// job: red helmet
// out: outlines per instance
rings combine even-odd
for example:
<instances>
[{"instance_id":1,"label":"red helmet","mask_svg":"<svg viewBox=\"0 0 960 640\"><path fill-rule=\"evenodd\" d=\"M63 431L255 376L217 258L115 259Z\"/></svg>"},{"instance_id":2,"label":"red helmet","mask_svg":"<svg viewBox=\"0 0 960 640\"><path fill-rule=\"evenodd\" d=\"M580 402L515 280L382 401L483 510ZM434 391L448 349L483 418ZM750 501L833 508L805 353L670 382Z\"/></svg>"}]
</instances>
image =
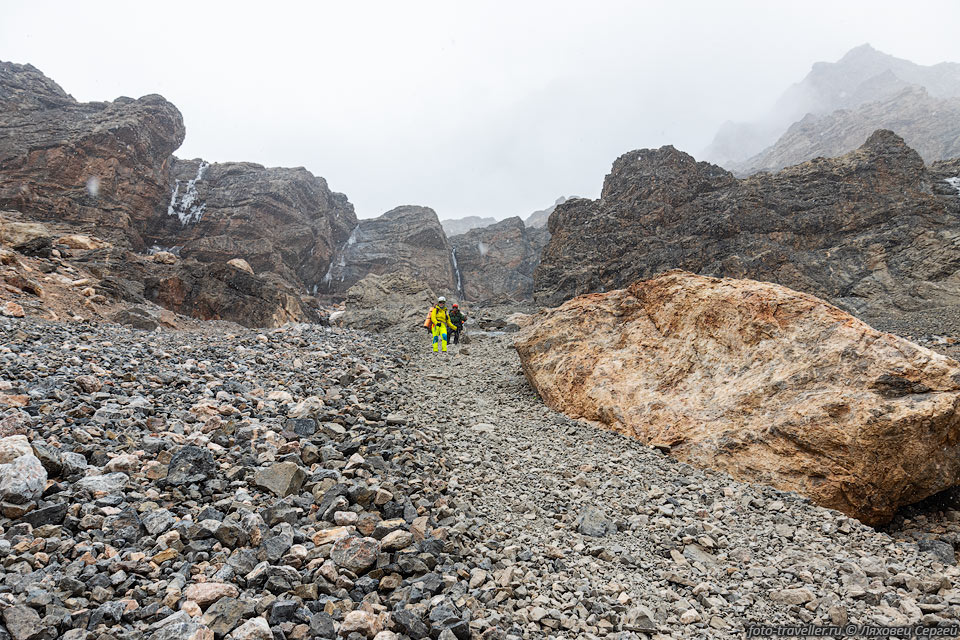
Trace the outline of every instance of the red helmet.
<instances>
[{"instance_id":1,"label":"red helmet","mask_svg":"<svg viewBox=\"0 0 960 640\"><path fill-rule=\"evenodd\" d=\"M456 303L452 304L453 308L458 308L458 304Z\"/></svg>"}]
</instances>

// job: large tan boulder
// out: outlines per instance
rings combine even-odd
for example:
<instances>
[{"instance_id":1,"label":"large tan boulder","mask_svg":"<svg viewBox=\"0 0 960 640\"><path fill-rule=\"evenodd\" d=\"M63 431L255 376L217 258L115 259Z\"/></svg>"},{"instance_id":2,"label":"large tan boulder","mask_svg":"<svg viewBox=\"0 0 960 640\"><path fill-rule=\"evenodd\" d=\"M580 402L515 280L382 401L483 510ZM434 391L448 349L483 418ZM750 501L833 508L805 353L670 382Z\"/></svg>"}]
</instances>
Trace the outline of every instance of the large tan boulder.
<instances>
[{"instance_id":1,"label":"large tan boulder","mask_svg":"<svg viewBox=\"0 0 960 640\"><path fill-rule=\"evenodd\" d=\"M833 508L873 525L888 521L896 509L957 484L960 467L960 363L892 335L882 333L822 300L772 283L704 277L673 270L625 289L577 297L557 308L540 311L518 335L515 344L526 376L547 404L570 415L596 421L658 447L691 464L726 471L738 479L801 492L822 506Z\"/></svg>"}]
</instances>

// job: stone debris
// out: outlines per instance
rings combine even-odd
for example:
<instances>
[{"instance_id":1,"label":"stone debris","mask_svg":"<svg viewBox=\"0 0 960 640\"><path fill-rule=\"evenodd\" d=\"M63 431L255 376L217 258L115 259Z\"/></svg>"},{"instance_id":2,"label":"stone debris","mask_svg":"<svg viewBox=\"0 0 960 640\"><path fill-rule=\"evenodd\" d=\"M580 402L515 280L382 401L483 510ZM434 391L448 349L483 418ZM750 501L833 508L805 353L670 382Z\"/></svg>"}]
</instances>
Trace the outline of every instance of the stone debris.
<instances>
[{"instance_id":1,"label":"stone debris","mask_svg":"<svg viewBox=\"0 0 960 640\"><path fill-rule=\"evenodd\" d=\"M525 381L507 336L490 335L438 362L420 332L372 335L335 328L297 324L266 332L222 326L190 331L143 332L117 325L83 325L0 319L0 395L25 395L25 403L0 409L0 453L14 461L32 456L47 475L40 494L20 502L4 501L0 522L0 638L178 640L350 638L354 640L576 638L740 638L749 623L949 624L959 619L960 593L954 586L960 571L945 555L953 539L911 519L911 533L884 534L797 496L678 463L636 441L563 416L545 407Z\"/></svg>"}]
</instances>

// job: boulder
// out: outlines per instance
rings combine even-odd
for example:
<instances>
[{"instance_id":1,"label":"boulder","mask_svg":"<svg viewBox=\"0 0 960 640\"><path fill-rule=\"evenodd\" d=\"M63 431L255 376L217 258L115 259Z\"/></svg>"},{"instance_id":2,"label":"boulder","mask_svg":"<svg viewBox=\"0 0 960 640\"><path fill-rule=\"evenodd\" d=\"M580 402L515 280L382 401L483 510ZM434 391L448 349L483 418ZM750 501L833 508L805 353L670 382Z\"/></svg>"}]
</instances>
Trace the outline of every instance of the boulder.
<instances>
[{"instance_id":1,"label":"boulder","mask_svg":"<svg viewBox=\"0 0 960 640\"><path fill-rule=\"evenodd\" d=\"M15 504L23 504L40 498L47 482L47 474L40 460L34 455L28 444L27 452L16 455L7 463L0 464L0 501L9 502ZM8 450L7 454L17 454L16 450ZM19 436L10 436L16 438Z\"/></svg>"},{"instance_id":2,"label":"boulder","mask_svg":"<svg viewBox=\"0 0 960 640\"><path fill-rule=\"evenodd\" d=\"M48 238L52 235L50 229L44 224L36 222L21 222L10 220L8 215L2 215L0 218L0 244L14 247L21 246L40 238Z\"/></svg>"},{"instance_id":3,"label":"boulder","mask_svg":"<svg viewBox=\"0 0 960 640\"><path fill-rule=\"evenodd\" d=\"M960 305L960 281L951 265L960 262L960 246L954 241L960 231L960 199L942 176L925 167L922 158L891 131L875 131L859 149L838 158L813 160L772 174L759 174L741 181L722 168L699 161L671 147L630 152L619 158L606 178L600 200L574 199L559 205L548 221L551 238L534 273L536 301L553 306L582 293L609 291L675 268L705 275L744 278L776 282L822 298L860 316L872 317Z\"/></svg>"},{"instance_id":4,"label":"boulder","mask_svg":"<svg viewBox=\"0 0 960 640\"><path fill-rule=\"evenodd\" d=\"M425 284L439 293L452 293L457 289L450 246L436 213L431 208L416 206L400 206L374 219L361 220L337 253L320 288L324 293L343 293L368 275L383 275L396 272L402 272Z\"/></svg>"},{"instance_id":5,"label":"boulder","mask_svg":"<svg viewBox=\"0 0 960 640\"><path fill-rule=\"evenodd\" d=\"M188 445L183 447L174 454L170 460L166 477L167 484L177 486L202 482L215 476L218 467L211 452L207 449L192 445Z\"/></svg>"},{"instance_id":6,"label":"boulder","mask_svg":"<svg viewBox=\"0 0 960 640\"><path fill-rule=\"evenodd\" d=\"M277 496L282 498L299 492L305 480L307 475L303 468L294 462L288 461L284 462L278 462L264 468L258 469L253 478L254 484L271 492Z\"/></svg>"},{"instance_id":7,"label":"boulder","mask_svg":"<svg viewBox=\"0 0 960 640\"><path fill-rule=\"evenodd\" d=\"M381 276L370 274L348 290L345 305L345 311L338 320L343 326L374 331L381 331L396 326L416 327L421 325L432 305L436 303L436 295L427 285L404 273L396 272Z\"/></svg>"},{"instance_id":8,"label":"boulder","mask_svg":"<svg viewBox=\"0 0 960 640\"><path fill-rule=\"evenodd\" d=\"M466 300L481 301L531 300L533 292L533 271L539 263L541 252L549 240L549 233L543 228L527 228L519 217L513 217L489 226L471 230L464 234L450 238L459 273L462 295Z\"/></svg>"},{"instance_id":9,"label":"boulder","mask_svg":"<svg viewBox=\"0 0 960 640\"><path fill-rule=\"evenodd\" d=\"M133 307L122 309L111 316L110 320L116 323L130 326L136 329L147 331L153 331L159 327L159 315L151 310L140 306L133 306Z\"/></svg>"},{"instance_id":10,"label":"boulder","mask_svg":"<svg viewBox=\"0 0 960 640\"><path fill-rule=\"evenodd\" d=\"M13 435L4 438L0 438L0 464L8 464L20 457L26 455L30 455L34 453L33 449L27 437L23 435Z\"/></svg>"},{"instance_id":11,"label":"boulder","mask_svg":"<svg viewBox=\"0 0 960 640\"><path fill-rule=\"evenodd\" d=\"M158 251L152 254L152 258L154 262L161 264L171 265L177 263L177 256L169 251Z\"/></svg>"},{"instance_id":12,"label":"boulder","mask_svg":"<svg viewBox=\"0 0 960 640\"><path fill-rule=\"evenodd\" d=\"M548 405L572 416L592 420L667 451L684 462L728 472L736 478L805 494L822 506L836 509L872 525L888 521L896 509L955 485L960 471L960 363L892 335L882 333L822 300L770 283L705 277L673 270L624 289L578 297L557 308L543 310L518 334L515 344L526 377Z\"/></svg>"},{"instance_id":13,"label":"boulder","mask_svg":"<svg viewBox=\"0 0 960 640\"><path fill-rule=\"evenodd\" d=\"M245 260L241 258L234 258L227 262L228 265L246 272L251 275L255 275L253 270L249 263Z\"/></svg>"}]
</instances>

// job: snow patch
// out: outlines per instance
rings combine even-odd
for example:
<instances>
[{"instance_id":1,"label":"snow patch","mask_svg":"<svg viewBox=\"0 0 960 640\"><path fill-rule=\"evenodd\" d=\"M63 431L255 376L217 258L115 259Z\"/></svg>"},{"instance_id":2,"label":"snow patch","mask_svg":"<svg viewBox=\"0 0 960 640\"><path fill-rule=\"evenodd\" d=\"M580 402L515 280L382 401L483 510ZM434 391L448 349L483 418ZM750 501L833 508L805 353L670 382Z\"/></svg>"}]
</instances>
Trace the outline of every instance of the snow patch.
<instances>
[{"instance_id":1,"label":"snow patch","mask_svg":"<svg viewBox=\"0 0 960 640\"><path fill-rule=\"evenodd\" d=\"M165 247L155 244L148 248L147 255L153 255L160 252L168 252L179 257L182 246L176 245L169 247Z\"/></svg>"},{"instance_id":2,"label":"snow patch","mask_svg":"<svg viewBox=\"0 0 960 640\"><path fill-rule=\"evenodd\" d=\"M167 214L173 216L177 216L183 226L189 224L199 222L202 218L205 208L205 203L197 204L198 194L196 187L197 182L200 181L209 163L202 161L198 167L197 174L195 178L186 182L184 186L184 194L180 196L181 180L176 180Z\"/></svg>"},{"instance_id":3,"label":"snow patch","mask_svg":"<svg viewBox=\"0 0 960 640\"><path fill-rule=\"evenodd\" d=\"M960 197L960 176L956 177L948 178L945 181L954 188L957 192Z\"/></svg>"}]
</instances>

